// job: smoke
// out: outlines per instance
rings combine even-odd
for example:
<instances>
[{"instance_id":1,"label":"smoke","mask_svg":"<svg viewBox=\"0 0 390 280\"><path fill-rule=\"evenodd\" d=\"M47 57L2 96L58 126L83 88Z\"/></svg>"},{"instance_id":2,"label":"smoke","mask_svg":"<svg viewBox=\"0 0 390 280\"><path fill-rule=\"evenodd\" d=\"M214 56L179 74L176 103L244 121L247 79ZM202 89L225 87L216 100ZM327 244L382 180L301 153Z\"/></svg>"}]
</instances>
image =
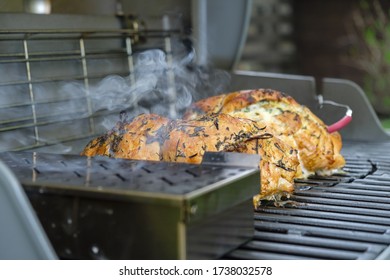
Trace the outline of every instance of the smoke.
<instances>
[{"instance_id":1,"label":"smoke","mask_svg":"<svg viewBox=\"0 0 390 280\"><path fill-rule=\"evenodd\" d=\"M114 75L107 76L89 89L90 97L92 101L92 114L101 111L108 111L113 112L126 111L132 117L144 113L153 113L173 118L179 118L188 106L195 100L222 92L226 87L229 81L229 74L225 71L213 69L197 68L193 63L195 56L194 52L187 53L183 56L178 55L173 57L170 64L166 53L161 50L155 49L139 53L134 56L134 72L129 76L125 77ZM113 124L106 119L104 125L106 129L111 128Z\"/></svg>"},{"instance_id":2,"label":"smoke","mask_svg":"<svg viewBox=\"0 0 390 280\"><path fill-rule=\"evenodd\" d=\"M88 132L94 134L100 134L112 128L119 119L120 112L125 110L129 119L143 113L153 113L172 118L180 118L188 106L195 100L224 92L229 84L230 78L229 74L222 70L207 68L201 68L194 64L196 52L185 47L175 44L171 54L158 49L147 50L133 54L134 71L129 76L113 75L107 75L102 80L90 79L87 84L85 80L62 81L55 83L34 84L35 105L36 117L45 125L39 126L39 143L57 143L58 139L75 138ZM12 143L3 145L2 151L20 149L24 147L34 146L37 134L31 125L24 128L0 131L0 140L4 143ZM15 100L3 100L13 96L21 96L19 100L25 100L28 95L28 86L26 85L15 94L15 88L10 87L6 88L0 86L0 102L4 109L9 104L15 104ZM50 152L63 153L79 153L88 141L84 141L80 146L73 148L73 144L61 143L52 148L44 149ZM2 120L11 119L18 119L21 114L28 116L32 115L32 106L14 107L21 110L10 115L11 109L1 116ZM42 62L41 68L34 67L35 72L43 77L52 75ZM89 69L107 67L107 71L111 70L110 62L97 64L95 67L92 62L88 65ZM93 119L93 126L88 120ZM77 121L84 118L84 122ZM20 70L16 68L15 73Z\"/></svg>"}]
</instances>

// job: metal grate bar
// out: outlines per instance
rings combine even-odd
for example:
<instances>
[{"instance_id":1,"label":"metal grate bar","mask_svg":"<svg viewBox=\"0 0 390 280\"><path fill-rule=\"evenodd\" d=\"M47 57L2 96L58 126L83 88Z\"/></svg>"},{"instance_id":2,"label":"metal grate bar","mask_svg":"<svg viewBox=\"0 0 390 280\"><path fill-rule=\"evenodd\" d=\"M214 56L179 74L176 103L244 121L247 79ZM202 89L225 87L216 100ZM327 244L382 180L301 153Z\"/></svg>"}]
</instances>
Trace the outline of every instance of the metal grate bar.
<instances>
[{"instance_id":1,"label":"metal grate bar","mask_svg":"<svg viewBox=\"0 0 390 280\"><path fill-rule=\"evenodd\" d=\"M256 258L263 259L263 257L277 259L305 259L309 258L322 259L372 259L382 252L386 246L378 244L374 244L362 241L350 241L346 242L346 240L329 238L308 236L290 232L290 233L271 232L263 231L262 232L256 231L253 241L249 242L244 246L228 255L224 258L241 258L250 259ZM277 247L276 251L273 247Z\"/></svg>"},{"instance_id":2,"label":"metal grate bar","mask_svg":"<svg viewBox=\"0 0 390 280\"><path fill-rule=\"evenodd\" d=\"M0 121L0 124L5 125L9 125L5 127L0 128L0 132L9 131L15 130L23 128L33 127L37 125L40 126L45 126L45 125L58 123L74 120L75 117L74 114L78 114L78 120L84 120L92 117L85 114L84 110L77 111L73 110L72 112L68 114L61 112L57 113L53 113L42 115L37 116L37 120L36 123L32 122L28 122L34 120L30 117L28 117L3 121ZM111 111L102 111L93 114L92 118L94 118L111 115L118 115L120 112L120 110L113 110ZM88 135L96 135L90 133ZM55 119L49 119L55 117ZM28 123L22 123L26 121ZM83 101L84 99L79 98ZM11 124L17 124L15 125L10 125Z\"/></svg>"},{"instance_id":3,"label":"metal grate bar","mask_svg":"<svg viewBox=\"0 0 390 280\"><path fill-rule=\"evenodd\" d=\"M80 51L74 50L76 51L52 52L40 52L38 53L30 52L28 59L24 57L24 54L13 53L4 55L0 55L0 57L18 57L23 55L23 58L8 59L4 59L0 60L0 63L4 64L11 63L17 63L36 62L51 62L60 61L75 60L79 60L83 59L82 55ZM89 59L114 58L122 58L123 55L126 55L126 52L123 50L115 50L110 52L96 51L88 51L87 55Z\"/></svg>"},{"instance_id":4,"label":"metal grate bar","mask_svg":"<svg viewBox=\"0 0 390 280\"><path fill-rule=\"evenodd\" d=\"M40 143L39 136L39 132L37 124L37 118L34 95L33 86L31 82L32 80L30 63L29 62L29 56L28 45L27 40L23 40L23 47L25 55L26 63L25 61L26 69L27 79L29 91L29 95L31 104L31 109L33 122L34 128L34 137L37 145Z\"/></svg>"},{"instance_id":5,"label":"metal grate bar","mask_svg":"<svg viewBox=\"0 0 390 280\"><path fill-rule=\"evenodd\" d=\"M323 204L330 205L347 206L357 208L363 208L374 209L385 210L390 211L390 204L385 205L381 203L368 202L345 200L339 200L331 198L317 197L310 197L294 196L294 200L298 202L309 203ZM387 214L390 215L390 212Z\"/></svg>"},{"instance_id":6,"label":"metal grate bar","mask_svg":"<svg viewBox=\"0 0 390 280\"><path fill-rule=\"evenodd\" d=\"M321 211L328 212L344 213L348 213L362 215L381 217L385 217L388 218L389 216L389 212L380 210L364 208L350 207L348 207L337 205L315 204L313 203L303 203L299 205L299 209L305 209ZM318 214L321 215L321 213Z\"/></svg>"},{"instance_id":7,"label":"metal grate bar","mask_svg":"<svg viewBox=\"0 0 390 280\"><path fill-rule=\"evenodd\" d=\"M331 228L314 225L307 225L287 224L271 222L255 221L255 230L275 230L275 227L278 231L287 232L292 231L295 233L299 233L304 235L313 236L332 238L348 240L361 241L372 242L382 244L390 244L390 235L384 235L384 234L361 231L350 229Z\"/></svg>"},{"instance_id":8,"label":"metal grate bar","mask_svg":"<svg viewBox=\"0 0 390 280\"><path fill-rule=\"evenodd\" d=\"M345 195L345 198L348 199L350 198L350 195L358 195L362 197L361 200L365 200L367 199L369 200L374 199L376 202L376 198L381 199L384 197L390 197L389 193L385 191L376 190L369 189L371 188L365 189L357 189L353 188L343 187L345 183L337 188L332 188L320 186L316 186L314 191L309 193L307 192L298 190L297 189L296 194L305 195L311 196L313 192L318 192L317 194L322 196L326 196L327 194L325 193L330 192L329 196L341 194L341 195ZM356 197L356 199L360 199L360 197ZM384 200L388 203L388 199Z\"/></svg>"},{"instance_id":9,"label":"metal grate bar","mask_svg":"<svg viewBox=\"0 0 390 280\"><path fill-rule=\"evenodd\" d=\"M173 54L171 37L168 33L168 35L164 37L164 51L165 49L167 55L166 58L168 67L167 72L167 87L169 102L169 113L170 117L175 118L177 117L176 112L176 108L175 101L177 97L175 82L175 76L173 70ZM163 20L163 25L164 29L169 30L170 26L169 17L165 15L162 20Z\"/></svg>"},{"instance_id":10,"label":"metal grate bar","mask_svg":"<svg viewBox=\"0 0 390 280\"><path fill-rule=\"evenodd\" d=\"M126 37L126 51L128 63L129 74L130 84L133 85L135 84L134 68L133 53L131 39L130 37Z\"/></svg>"},{"instance_id":11,"label":"metal grate bar","mask_svg":"<svg viewBox=\"0 0 390 280\"><path fill-rule=\"evenodd\" d=\"M358 181L356 180L353 185L344 184L340 184L339 187L342 187L348 189L365 190L380 191L386 193L390 190L390 186L387 186L378 182L377 184L373 184L372 182L368 182L366 185L365 182Z\"/></svg>"},{"instance_id":12,"label":"metal grate bar","mask_svg":"<svg viewBox=\"0 0 390 280\"><path fill-rule=\"evenodd\" d=\"M279 253L283 253L292 251L296 253L295 254L303 256L320 258L325 259L333 259L337 258L348 259L355 259L359 256L359 252L347 251L336 249L326 248L314 246L306 246L302 244L297 245L277 242L261 241L256 241L249 242L244 248L262 251L270 251Z\"/></svg>"},{"instance_id":13,"label":"metal grate bar","mask_svg":"<svg viewBox=\"0 0 390 280\"><path fill-rule=\"evenodd\" d=\"M367 223L344 221L346 220L328 219L324 219L321 217L313 217L291 216L286 216L271 214L269 213L268 215L260 217L257 212L255 215L255 220L258 220L270 222L274 221L277 217L279 223L285 223L301 225L312 225L320 227L336 228L345 229L353 229L370 232L383 234L388 229L388 225L366 224Z\"/></svg>"},{"instance_id":14,"label":"metal grate bar","mask_svg":"<svg viewBox=\"0 0 390 280\"><path fill-rule=\"evenodd\" d=\"M321 247L324 248L328 248L340 250L356 252L361 254L369 250L369 254L378 254L383 250L385 246L381 245L373 244L364 242L354 241L345 242L345 240L330 239L308 236L297 234L287 234L271 232L261 232L263 233L256 232L254 239L259 240L277 242L300 245Z\"/></svg>"},{"instance_id":15,"label":"metal grate bar","mask_svg":"<svg viewBox=\"0 0 390 280\"><path fill-rule=\"evenodd\" d=\"M7 126L3 128L0 128L0 132L7 131L17 130L23 128L42 126L50 124L59 123L66 121L69 121L74 119L74 114L78 114L82 115L85 111L73 111L70 115L64 114L53 114L45 116L40 116L36 118L36 120L33 119L34 122L30 123L18 124L20 125ZM11 123L29 121L32 119L30 118L19 118L21 119L17 119L11 120ZM54 120L46 120L51 117L61 117ZM6 125L8 121L4 122L1 123ZM83 118L78 118L81 119Z\"/></svg>"},{"instance_id":16,"label":"metal grate bar","mask_svg":"<svg viewBox=\"0 0 390 280\"><path fill-rule=\"evenodd\" d=\"M316 237L304 236L297 234L280 234L272 232L264 232L262 233L256 232L255 237L256 240L260 240L267 241L287 243L294 244L302 244L307 246L312 245L319 247L323 247L337 249L341 249L348 250L356 252L363 252L367 249L368 245L363 243L358 242L354 242L348 243L338 240L323 239Z\"/></svg>"},{"instance_id":17,"label":"metal grate bar","mask_svg":"<svg viewBox=\"0 0 390 280\"><path fill-rule=\"evenodd\" d=\"M383 196L375 196L371 194L373 193L369 191L364 194L365 195L358 194L360 195L352 194L352 192L351 192L340 193L336 191L336 192L324 192L320 190L314 190L316 191L308 192L302 191L298 191L295 193L301 196L312 197L322 196L320 197L325 198L330 198L336 200L338 199L341 200L359 201L366 202L373 202L386 204L390 204L389 200L390 194L388 193L383 194ZM340 190L340 192L342 192L345 190Z\"/></svg>"},{"instance_id":18,"label":"metal grate bar","mask_svg":"<svg viewBox=\"0 0 390 280\"><path fill-rule=\"evenodd\" d=\"M0 86L11 86L15 85L34 84L46 83L55 82L67 81L78 80L83 80L87 78L92 79L100 79L105 77L110 74L106 73L101 73L103 74L95 74L87 76L83 75L76 75L64 77L54 77L38 79L34 79L30 81L21 81L23 80L4 82L5 83L0 83ZM128 72L111 72L110 75L118 75L123 76L128 75Z\"/></svg>"},{"instance_id":19,"label":"metal grate bar","mask_svg":"<svg viewBox=\"0 0 390 280\"><path fill-rule=\"evenodd\" d=\"M164 38L173 34L180 34L182 30L176 29L165 30L159 29L147 29L143 30L121 29L98 29L100 30L92 29L36 29L32 30L0 30L0 39L12 41L24 39L25 38L29 40L64 40L84 38L93 39L107 39L131 37L158 38Z\"/></svg>"},{"instance_id":20,"label":"metal grate bar","mask_svg":"<svg viewBox=\"0 0 390 280\"><path fill-rule=\"evenodd\" d=\"M286 208L269 207L260 209L261 214L266 213L281 215L293 216L306 217L320 217L323 219L334 219L340 221L347 221L360 222L370 224L376 224L390 226L390 219L383 217L377 217L369 215L358 214L354 213L347 213L343 212L338 213L325 211L320 211L313 209L304 209L300 206L299 209L290 208Z\"/></svg>"},{"instance_id":21,"label":"metal grate bar","mask_svg":"<svg viewBox=\"0 0 390 280\"><path fill-rule=\"evenodd\" d=\"M67 137L58 137L57 139L45 142L42 142L38 144L29 145L25 145L13 148L11 150L16 152L21 151L31 150L48 146L54 146L58 144L58 145L62 146L64 144L63 143L82 140L89 141L87 140L91 138L91 134L78 134L77 136Z\"/></svg>"},{"instance_id":22,"label":"metal grate bar","mask_svg":"<svg viewBox=\"0 0 390 280\"><path fill-rule=\"evenodd\" d=\"M243 259L252 260L256 259L269 260L295 260L299 259L304 260L313 260L317 258L299 255L292 253L288 254L284 253L269 252L265 252L258 250L245 250L240 247L241 248L234 251L225 257L225 258L232 259Z\"/></svg>"},{"instance_id":23,"label":"metal grate bar","mask_svg":"<svg viewBox=\"0 0 390 280\"><path fill-rule=\"evenodd\" d=\"M87 63L86 57L86 53L84 39L80 38L79 42L80 48L81 58L82 72L84 77L84 86L85 90L86 104L87 112L89 116L92 116L92 106L90 96L90 92L89 81ZM91 133L95 133L95 126L94 121L92 117L90 117L89 120L89 132Z\"/></svg>"},{"instance_id":24,"label":"metal grate bar","mask_svg":"<svg viewBox=\"0 0 390 280\"><path fill-rule=\"evenodd\" d=\"M59 102L73 101L74 100L80 99L80 101L86 97L81 96L81 97L64 98L58 99L53 100L53 99L40 100L35 102L35 105L44 105L53 104ZM11 107L13 108L22 107L26 107L31 106L31 103L13 103L15 104L4 105L0 105L0 109L3 109ZM12 122L12 120L8 120L10 119L4 121L0 121L0 123Z\"/></svg>"}]
</instances>

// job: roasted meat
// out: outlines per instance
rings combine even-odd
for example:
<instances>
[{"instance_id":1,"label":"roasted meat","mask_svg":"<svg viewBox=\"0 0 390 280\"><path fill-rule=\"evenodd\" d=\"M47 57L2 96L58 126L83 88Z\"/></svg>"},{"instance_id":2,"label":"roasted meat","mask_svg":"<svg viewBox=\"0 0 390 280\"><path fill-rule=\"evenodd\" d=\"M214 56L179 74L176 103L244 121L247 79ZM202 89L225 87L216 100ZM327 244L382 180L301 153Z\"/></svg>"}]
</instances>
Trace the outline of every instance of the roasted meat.
<instances>
[{"instance_id":1,"label":"roasted meat","mask_svg":"<svg viewBox=\"0 0 390 280\"><path fill-rule=\"evenodd\" d=\"M308 176L313 173L330 173L344 166L345 161L340 153L341 147L341 136L337 133L328 133L326 125L306 107L299 104L291 97L277 91L265 89L243 91L206 98L195 103L186 111L183 119L177 120L172 120L153 114L143 114L130 121L122 120L111 130L105 134L92 140L85 148L82 154L89 156L102 155L120 158L191 163L201 163L205 151L219 151L248 153L261 155L261 160L259 164L261 171L261 188L259 194L254 195L254 203L255 207L259 205L260 200L266 199L277 200L292 193L294 189L294 179Z\"/></svg>"},{"instance_id":2,"label":"roasted meat","mask_svg":"<svg viewBox=\"0 0 390 280\"><path fill-rule=\"evenodd\" d=\"M266 198L270 199L276 196L288 194L294 190L293 181L299 171L299 163L296 150L281 141L268 132L255 121L245 118L234 117L224 114L216 114L204 115L192 120L172 120L153 114L143 114L128 122L120 121L114 128L105 134L89 142L82 154L88 156L102 155L119 158L150 160L160 160L173 162L196 163L201 163L204 153L208 151L240 152L254 154L260 154L262 158L259 164L261 169L261 191L254 198L255 207L260 200Z\"/></svg>"},{"instance_id":3,"label":"roasted meat","mask_svg":"<svg viewBox=\"0 0 390 280\"><path fill-rule=\"evenodd\" d=\"M301 165L302 174L298 174L298 177L305 177L313 173L329 174L343 167L346 162L340 152L342 144L339 132L328 133L326 125L306 107L297 103L293 98L278 91L267 89L257 89L230 93L212 97L201 100L193 104L184 115L184 119L190 120L206 114L224 113L236 117L247 118L256 121L258 125L266 127L267 131L280 139L298 151L298 155Z\"/></svg>"}]
</instances>

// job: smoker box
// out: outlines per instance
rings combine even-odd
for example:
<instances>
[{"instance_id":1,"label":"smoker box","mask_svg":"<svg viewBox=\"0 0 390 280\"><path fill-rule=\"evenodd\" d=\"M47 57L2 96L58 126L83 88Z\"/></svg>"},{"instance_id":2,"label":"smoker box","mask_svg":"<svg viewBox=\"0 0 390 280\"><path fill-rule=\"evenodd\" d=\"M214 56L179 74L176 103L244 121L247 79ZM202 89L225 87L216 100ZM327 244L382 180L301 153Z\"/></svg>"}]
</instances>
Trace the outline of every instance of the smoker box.
<instances>
[{"instance_id":1,"label":"smoker box","mask_svg":"<svg viewBox=\"0 0 390 280\"><path fill-rule=\"evenodd\" d=\"M58 256L64 259L201 259L218 258L254 237L252 196L259 192L259 179L258 156L229 153L206 154L201 165L125 160L100 157L92 158L74 155L63 155L23 152L9 152L0 154L0 159L9 166L23 186Z\"/></svg>"}]
</instances>

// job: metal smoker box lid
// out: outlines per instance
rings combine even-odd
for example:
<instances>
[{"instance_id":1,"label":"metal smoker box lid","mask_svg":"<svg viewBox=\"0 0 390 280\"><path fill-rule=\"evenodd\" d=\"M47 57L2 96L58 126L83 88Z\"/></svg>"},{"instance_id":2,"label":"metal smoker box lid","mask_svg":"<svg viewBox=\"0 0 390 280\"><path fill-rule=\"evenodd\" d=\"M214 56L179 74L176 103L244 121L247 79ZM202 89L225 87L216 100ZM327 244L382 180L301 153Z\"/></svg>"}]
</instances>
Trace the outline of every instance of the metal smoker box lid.
<instances>
[{"instance_id":1,"label":"metal smoker box lid","mask_svg":"<svg viewBox=\"0 0 390 280\"><path fill-rule=\"evenodd\" d=\"M253 218L252 197L259 192L260 178L258 165L260 160L259 156L231 153L216 153L206 154L201 165L176 163L139 161L98 157L90 158L82 156L19 152L0 153L0 159L8 165L24 187L56 251L60 258L71 259L105 258L112 259L202 259L217 258L246 242L253 236Z\"/></svg>"},{"instance_id":2,"label":"metal smoker box lid","mask_svg":"<svg viewBox=\"0 0 390 280\"><path fill-rule=\"evenodd\" d=\"M0 159L9 166L24 187L29 190L44 193L68 194L107 200L112 199L152 203L157 204L182 206L197 201L204 196L214 193L221 197L211 203L197 203L197 217L220 212L251 197L259 192L260 188L259 155L232 153L206 153L201 165L179 163L157 162L109 158L105 157L87 157L75 155L65 155L31 152L7 152L0 154ZM205 209L199 208L203 205Z\"/></svg>"}]
</instances>

